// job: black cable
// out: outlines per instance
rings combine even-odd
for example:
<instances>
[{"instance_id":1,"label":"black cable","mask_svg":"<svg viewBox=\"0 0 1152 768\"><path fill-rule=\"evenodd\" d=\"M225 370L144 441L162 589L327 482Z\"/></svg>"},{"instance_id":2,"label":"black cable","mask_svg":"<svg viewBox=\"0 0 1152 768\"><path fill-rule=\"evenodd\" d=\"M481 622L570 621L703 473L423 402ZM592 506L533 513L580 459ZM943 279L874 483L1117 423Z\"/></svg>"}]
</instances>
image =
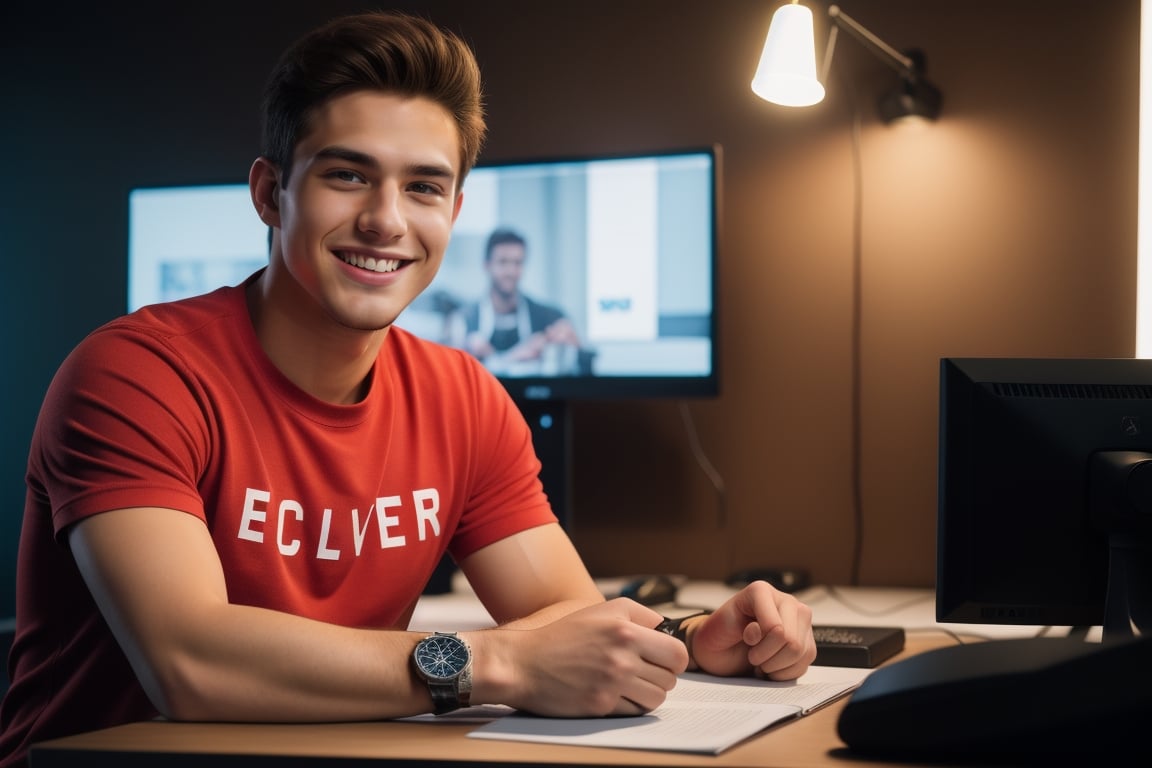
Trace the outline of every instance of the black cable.
<instances>
[{"instance_id":1,"label":"black cable","mask_svg":"<svg viewBox=\"0 0 1152 768\"><path fill-rule=\"evenodd\" d=\"M834 600L852 611L861 615L873 617L883 617L921 603L930 601L934 599L932 595L913 597L904 602L876 611L865 609L849 600L835 586L826 586L824 588L830 599Z\"/></svg>"},{"instance_id":2,"label":"black cable","mask_svg":"<svg viewBox=\"0 0 1152 768\"><path fill-rule=\"evenodd\" d=\"M711 481L717 497L717 529L724 529L727 524L726 486L722 477L706 455L700 443L691 411L685 401L681 400L679 403L682 419L692 453L698 464Z\"/></svg>"},{"instance_id":3,"label":"black cable","mask_svg":"<svg viewBox=\"0 0 1152 768\"><path fill-rule=\"evenodd\" d=\"M863 179L861 141L861 112L857 100L853 97L852 148L853 170L852 257L851 378L851 455L853 532L854 536L850 576L850 586L859 586L862 566L864 529L863 474L862 353L863 299Z\"/></svg>"}]
</instances>

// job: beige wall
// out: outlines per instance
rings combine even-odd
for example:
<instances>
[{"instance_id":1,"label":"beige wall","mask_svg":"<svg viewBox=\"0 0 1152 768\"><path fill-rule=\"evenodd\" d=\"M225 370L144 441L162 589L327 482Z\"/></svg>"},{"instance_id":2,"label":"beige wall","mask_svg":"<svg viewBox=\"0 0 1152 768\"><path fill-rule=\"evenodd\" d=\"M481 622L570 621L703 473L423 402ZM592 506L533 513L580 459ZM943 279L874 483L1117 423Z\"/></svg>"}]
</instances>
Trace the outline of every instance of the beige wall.
<instances>
[{"instance_id":1,"label":"beige wall","mask_svg":"<svg viewBox=\"0 0 1152 768\"><path fill-rule=\"evenodd\" d=\"M658 569L715 578L739 567L786 564L807 567L820 582L849 583L855 542L852 417L853 119L859 112L862 217L861 434L861 584L931 586L935 567L937 365L941 356L1130 356L1134 352L1139 0L1093 4L1020 0L874 0L840 4L844 10L896 48L921 47L945 100L941 121L922 130L883 126L872 106L890 72L853 40L841 34L826 102L807 110L788 110L757 100L748 87L775 2L650 2L510 3L495 18L465 3L428 3L431 14L453 20L475 43L488 79L492 131L486 159L574 151L616 151L720 143L724 153L721 302L723 396L688 404L704 452L724 481L723 504L692 452L678 402L580 404L575 407L575 541L598 576Z\"/></svg>"}]
</instances>

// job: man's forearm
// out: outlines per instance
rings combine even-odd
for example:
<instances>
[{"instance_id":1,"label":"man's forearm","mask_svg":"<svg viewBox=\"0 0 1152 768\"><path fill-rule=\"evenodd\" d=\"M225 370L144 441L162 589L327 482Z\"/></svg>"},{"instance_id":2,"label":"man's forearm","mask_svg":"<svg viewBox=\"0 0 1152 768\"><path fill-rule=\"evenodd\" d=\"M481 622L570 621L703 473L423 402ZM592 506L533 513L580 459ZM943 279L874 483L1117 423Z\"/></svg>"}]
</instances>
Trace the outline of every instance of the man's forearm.
<instances>
[{"instance_id":1,"label":"man's forearm","mask_svg":"<svg viewBox=\"0 0 1152 768\"><path fill-rule=\"evenodd\" d=\"M602 602L604 600L586 599L569 599L549 605L527 616L515 619L502 624L501 628L512 629L534 629L551 623L560 618L583 608Z\"/></svg>"},{"instance_id":2,"label":"man's forearm","mask_svg":"<svg viewBox=\"0 0 1152 768\"><path fill-rule=\"evenodd\" d=\"M425 633L348 628L256 608L232 605L220 613L228 619L217 628L182 638L178 647L170 645L150 651L159 663L136 666L152 700L167 717L179 720L260 721L278 722L381 719L429 712L430 701L426 687L415 679L410 662L411 651Z\"/></svg>"}]
</instances>

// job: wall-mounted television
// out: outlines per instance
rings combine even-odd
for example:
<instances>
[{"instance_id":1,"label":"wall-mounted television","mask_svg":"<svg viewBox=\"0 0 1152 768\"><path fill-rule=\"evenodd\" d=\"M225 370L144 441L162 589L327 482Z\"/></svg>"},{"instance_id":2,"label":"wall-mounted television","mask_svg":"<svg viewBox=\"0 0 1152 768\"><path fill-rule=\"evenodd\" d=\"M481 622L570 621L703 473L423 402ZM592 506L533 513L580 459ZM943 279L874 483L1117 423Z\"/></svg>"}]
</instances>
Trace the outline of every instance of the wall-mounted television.
<instances>
[{"instance_id":1,"label":"wall-mounted television","mask_svg":"<svg viewBox=\"0 0 1152 768\"><path fill-rule=\"evenodd\" d=\"M546 488L563 520L568 511L568 402L573 400L708 397L719 393L717 303L720 149L714 146L626 154L570 156L482 163L472 170L464 184L464 202L440 270L432 285L398 318L397 325L429 339L458 347L491 332L528 334L533 331L524 315L517 320L481 308L493 285L487 246L494 231L510 231L523 240L525 257L518 270L521 294L565 317L578 343L545 343L533 358L484 357L486 363L520 405L533 431ZM238 283L266 263L267 229L253 211L246 183L133 189L130 194L128 309L209 291L221 285Z\"/></svg>"}]
</instances>

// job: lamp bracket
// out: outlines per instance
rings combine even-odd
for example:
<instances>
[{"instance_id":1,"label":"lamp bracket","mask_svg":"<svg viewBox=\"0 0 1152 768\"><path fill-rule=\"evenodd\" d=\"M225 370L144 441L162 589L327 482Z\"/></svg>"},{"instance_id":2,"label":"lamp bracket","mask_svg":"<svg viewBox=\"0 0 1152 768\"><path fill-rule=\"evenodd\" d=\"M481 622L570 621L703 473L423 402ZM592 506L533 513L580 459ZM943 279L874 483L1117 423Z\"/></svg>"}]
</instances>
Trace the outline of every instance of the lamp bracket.
<instances>
[{"instance_id":1,"label":"lamp bracket","mask_svg":"<svg viewBox=\"0 0 1152 768\"><path fill-rule=\"evenodd\" d=\"M923 65L889 45L859 23L846 14L836 5L831 5L828 10L828 16L834 25L830 32L829 49L834 48L836 28L844 29L878 57L906 78L916 80ZM826 54L824 66L826 70L831 58L830 50Z\"/></svg>"}]
</instances>

